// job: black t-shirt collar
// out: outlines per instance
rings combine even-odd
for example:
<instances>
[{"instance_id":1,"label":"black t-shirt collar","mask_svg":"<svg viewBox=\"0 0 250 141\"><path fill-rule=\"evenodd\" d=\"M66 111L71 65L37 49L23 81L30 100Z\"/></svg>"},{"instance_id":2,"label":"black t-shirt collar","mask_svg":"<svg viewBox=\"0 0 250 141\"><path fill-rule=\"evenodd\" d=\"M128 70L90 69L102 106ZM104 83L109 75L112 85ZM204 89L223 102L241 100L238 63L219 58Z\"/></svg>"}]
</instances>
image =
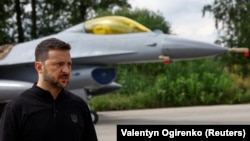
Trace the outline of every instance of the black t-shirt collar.
<instances>
[{"instance_id":1,"label":"black t-shirt collar","mask_svg":"<svg viewBox=\"0 0 250 141\"><path fill-rule=\"evenodd\" d=\"M35 92L33 93L40 97L47 100L51 101L55 101L52 95L49 91L43 89L37 86L37 83L34 83L32 87L32 91ZM64 89L62 89L56 100L60 99L60 96L61 98L64 92Z\"/></svg>"}]
</instances>

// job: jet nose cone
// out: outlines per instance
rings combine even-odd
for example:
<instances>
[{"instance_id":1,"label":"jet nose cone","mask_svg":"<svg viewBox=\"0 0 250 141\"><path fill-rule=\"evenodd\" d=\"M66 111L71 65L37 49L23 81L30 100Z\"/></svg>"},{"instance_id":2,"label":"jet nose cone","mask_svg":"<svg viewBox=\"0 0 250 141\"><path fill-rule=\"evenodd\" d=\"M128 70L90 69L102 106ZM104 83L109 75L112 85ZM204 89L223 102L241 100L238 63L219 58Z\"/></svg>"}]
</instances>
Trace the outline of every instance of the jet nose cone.
<instances>
[{"instance_id":1,"label":"jet nose cone","mask_svg":"<svg viewBox=\"0 0 250 141\"><path fill-rule=\"evenodd\" d=\"M179 38L172 36L167 36L165 42L163 49L163 53L165 56L169 56L171 60L180 60L195 59L202 58L206 57L213 56L227 52L228 49L217 45L203 42L190 40Z\"/></svg>"}]
</instances>

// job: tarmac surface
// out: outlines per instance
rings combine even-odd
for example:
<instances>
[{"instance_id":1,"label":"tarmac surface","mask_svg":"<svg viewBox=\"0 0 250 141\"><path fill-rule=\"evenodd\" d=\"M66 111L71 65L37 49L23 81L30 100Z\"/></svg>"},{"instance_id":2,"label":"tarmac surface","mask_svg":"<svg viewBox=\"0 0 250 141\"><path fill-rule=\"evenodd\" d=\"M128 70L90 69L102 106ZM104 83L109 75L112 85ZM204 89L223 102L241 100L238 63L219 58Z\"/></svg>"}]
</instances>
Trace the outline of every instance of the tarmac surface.
<instances>
[{"instance_id":1,"label":"tarmac surface","mask_svg":"<svg viewBox=\"0 0 250 141\"><path fill-rule=\"evenodd\" d=\"M99 141L116 141L116 131L117 125L134 125L138 124L149 125L199 125L242 125L250 125L250 104L239 104L235 105L224 105L202 106L170 108L147 109L137 110L114 111L98 112L99 117L99 121L95 125L96 130Z\"/></svg>"}]
</instances>

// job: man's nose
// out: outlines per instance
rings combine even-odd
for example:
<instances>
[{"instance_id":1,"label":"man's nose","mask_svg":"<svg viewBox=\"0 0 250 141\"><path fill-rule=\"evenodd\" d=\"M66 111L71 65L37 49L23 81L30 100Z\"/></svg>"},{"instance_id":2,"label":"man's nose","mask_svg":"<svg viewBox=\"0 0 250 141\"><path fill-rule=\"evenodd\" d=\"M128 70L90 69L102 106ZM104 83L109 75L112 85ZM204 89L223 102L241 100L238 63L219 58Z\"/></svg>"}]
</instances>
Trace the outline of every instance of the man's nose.
<instances>
[{"instance_id":1,"label":"man's nose","mask_svg":"<svg viewBox=\"0 0 250 141\"><path fill-rule=\"evenodd\" d=\"M62 72L65 73L70 73L71 69L71 66L67 65L64 65L62 69Z\"/></svg>"}]
</instances>

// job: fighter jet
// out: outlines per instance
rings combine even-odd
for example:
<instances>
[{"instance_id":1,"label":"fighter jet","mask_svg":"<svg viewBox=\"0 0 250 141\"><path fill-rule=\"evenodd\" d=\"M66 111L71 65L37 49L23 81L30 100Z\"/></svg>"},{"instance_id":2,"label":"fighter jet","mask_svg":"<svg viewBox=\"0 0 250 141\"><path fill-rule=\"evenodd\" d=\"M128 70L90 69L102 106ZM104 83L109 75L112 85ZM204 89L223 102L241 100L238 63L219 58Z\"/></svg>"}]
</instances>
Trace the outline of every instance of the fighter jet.
<instances>
[{"instance_id":1,"label":"fighter jet","mask_svg":"<svg viewBox=\"0 0 250 141\"><path fill-rule=\"evenodd\" d=\"M248 49L246 48L229 49L218 45L197 41L185 39L172 35L165 34L160 31L153 31L141 24L129 18L120 16L107 16L89 20L74 26L56 34L23 43L3 45L0 48L0 96L1 110L7 102L19 95L23 91L31 87L37 81L37 74L34 68L34 52L38 43L45 39L53 37L63 40L71 45L72 69L71 81L67 87L68 90L79 96L88 103L91 97L111 93L123 87L115 81L116 75L116 69L111 66L114 65L136 63L161 62L167 64L174 61L191 60L219 55L230 51L243 52L248 53ZM98 114L94 111L91 110L92 119L95 124L98 120Z\"/></svg>"}]
</instances>

